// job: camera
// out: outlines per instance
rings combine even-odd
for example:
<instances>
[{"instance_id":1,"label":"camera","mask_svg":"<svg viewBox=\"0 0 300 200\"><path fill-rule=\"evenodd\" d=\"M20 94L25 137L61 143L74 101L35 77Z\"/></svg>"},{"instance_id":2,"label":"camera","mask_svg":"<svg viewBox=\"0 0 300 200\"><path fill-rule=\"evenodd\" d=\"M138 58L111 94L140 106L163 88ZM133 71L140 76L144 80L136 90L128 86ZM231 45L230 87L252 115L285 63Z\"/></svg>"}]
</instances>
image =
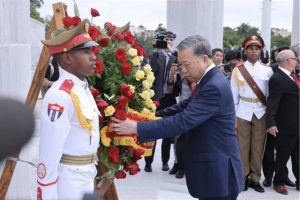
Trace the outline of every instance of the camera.
<instances>
[{"instance_id":1,"label":"camera","mask_svg":"<svg viewBox=\"0 0 300 200\"><path fill-rule=\"evenodd\" d=\"M159 33L154 36L154 38L156 41L153 45L154 48L163 49L167 49L167 42L165 38L166 38L166 36L164 32L163 33Z\"/></svg>"},{"instance_id":2,"label":"camera","mask_svg":"<svg viewBox=\"0 0 300 200\"><path fill-rule=\"evenodd\" d=\"M224 67L224 72L229 73L227 72L232 72L232 71L235 66L234 64L230 63L229 64L225 64Z\"/></svg>"}]
</instances>

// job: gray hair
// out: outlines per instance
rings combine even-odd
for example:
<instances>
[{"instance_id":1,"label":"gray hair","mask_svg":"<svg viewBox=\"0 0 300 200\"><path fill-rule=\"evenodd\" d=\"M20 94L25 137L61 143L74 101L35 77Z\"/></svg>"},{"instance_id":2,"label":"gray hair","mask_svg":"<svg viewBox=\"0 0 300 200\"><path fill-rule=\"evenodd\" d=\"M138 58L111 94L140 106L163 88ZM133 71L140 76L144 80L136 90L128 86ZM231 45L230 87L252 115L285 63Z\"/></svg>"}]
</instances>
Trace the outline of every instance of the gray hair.
<instances>
[{"instance_id":1,"label":"gray hair","mask_svg":"<svg viewBox=\"0 0 300 200\"><path fill-rule=\"evenodd\" d=\"M288 49L284 50L283 50L278 53L276 57L276 60L279 64L285 61L291 57L292 55L296 55L295 54L292 50Z\"/></svg>"},{"instance_id":2,"label":"gray hair","mask_svg":"<svg viewBox=\"0 0 300 200\"><path fill-rule=\"evenodd\" d=\"M192 48L194 55L206 55L210 58L212 57L212 53L210 44L209 43L205 38L200 35L195 35L187 37L178 44L177 49L180 51L188 48Z\"/></svg>"}]
</instances>

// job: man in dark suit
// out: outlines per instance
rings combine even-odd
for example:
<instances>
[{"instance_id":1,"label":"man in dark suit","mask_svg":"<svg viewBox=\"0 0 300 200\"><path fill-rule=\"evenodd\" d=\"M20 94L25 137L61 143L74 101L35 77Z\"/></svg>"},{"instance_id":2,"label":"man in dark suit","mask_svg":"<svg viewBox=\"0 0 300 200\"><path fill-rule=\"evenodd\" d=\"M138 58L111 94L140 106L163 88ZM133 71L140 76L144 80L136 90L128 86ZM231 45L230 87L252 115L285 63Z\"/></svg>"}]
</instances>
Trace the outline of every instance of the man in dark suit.
<instances>
[{"instance_id":1,"label":"man in dark suit","mask_svg":"<svg viewBox=\"0 0 300 200\"><path fill-rule=\"evenodd\" d=\"M275 168L275 155L274 153L276 140L275 139L271 134L267 134L264 152L263 161L263 171L265 178L263 182L263 185L267 187L271 186ZM275 49L273 53L270 66L274 73L278 68L278 64L276 60L276 57L278 53L284 50L289 49L289 47L278 47L280 48ZM295 183L290 180L288 176L288 169L289 168L285 167L286 179L284 184L291 187L295 187Z\"/></svg>"},{"instance_id":2,"label":"man in dark suit","mask_svg":"<svg viewBox=\"0 0 300 200\"><path fill-rule=\"evenodd\" d=\"M269 63L269 53L267 49L265 48L267 47L264 47L261 52L260 55L260 59L262 63L267 64Z\"/></svg>"},{"instance_id":3,"label":"man in dark suit","mask_svg":"<svg viewBox=\"0 0 300 200\"><path fill-rule=\"evenodd\" d=\"M164 36L164 41L167 46L163 47L159 46L160 50L155 44L154 46L153 53L150 57L150 64L155 77L152 90L153 89L155 93L153 100L156 100L160 102L160 104L157 110L161 110L172 105L176 103L175 95L173 93L169 93L167 88L169 84L173 84L168 81L169 74L171 67L171 65L175 62L176 58L172 53L172 49L176 36L177 35L169 31L168 31L163 34ZM170 156L170 152L171 142L172 138L163 138L161 147L162 165L162 171L168 171L169 169L168 163ZM152 168L151 166L155 152L155 145L151 156L145 157L145 163L146 161L145 170L147 172L151 172Z\"/></svg>"},{"instance_id":4,"label":"man in dark suit","mask_svg":"<svg viewBox=\"0 0 300 200\"><path fill-rule=\"evenodd\" d=\"M111 124L111 128L119 134L138 133L138 137L139 141L169 137L184 133L186 137L185 150L185 169L187 184L191 196L201 199L227 200L236 199L239 193L243 188L243 179L242 168L239 149L235 127L235 112L232 94L228 82L222 73L216 68L211 59L211 50L210 45L206 39L198 35L185 38L178 46L178 58L183 76L191 82L197 83L190 98L185 101L157 113L161 116L168 116L160 120L141 123L129 120L121 121L113 118L115 122Z\"/></svg>"},{"instance_id":5,"label":"man in dark suit","mask_svg":"<svg viewBox=\"0 0 300 200\"><path fill-rule=\"evenodd\" d=\"M276 137L276 147L275 176L273 182L275 191L282 194L289 194L284 184L286 179L285 167L288 161L289 157L291 157L293 173L296 179L296 187L299 191L299 117L299 91L300 83L293 73L297 65L299 65L299 60L291 50L284 50L277 54L276 59L279 65L279 67L269 81L269 96L267 102L267 110L266 114L268 133Z\"/></svg>"}]
</instances>

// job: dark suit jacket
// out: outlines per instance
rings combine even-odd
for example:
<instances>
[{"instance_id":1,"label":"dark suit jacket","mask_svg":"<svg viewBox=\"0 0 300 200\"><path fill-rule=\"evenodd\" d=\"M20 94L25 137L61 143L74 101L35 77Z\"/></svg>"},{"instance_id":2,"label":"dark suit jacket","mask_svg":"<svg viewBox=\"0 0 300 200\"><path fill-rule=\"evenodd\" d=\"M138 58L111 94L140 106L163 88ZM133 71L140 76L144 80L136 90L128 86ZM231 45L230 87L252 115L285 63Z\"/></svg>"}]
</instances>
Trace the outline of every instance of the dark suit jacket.
<instances>
[{"instance_id":1,"label":"dark suit jacket","mask_svg":"<svg viewBox=\"0 0 300 200\"><path fill-rule=\"evenodd\" d=\"M235 128L235 112L232 94L227 79L215 66L203 77L195 93L193 100L189 102L188 100L158 112L159 116L170 116L160 120L142 123L138 123L137 128L140 141L145 141L149 139L154 139L165 138L185 133L186 138L185 149L185 166L187 185L190 193L193 197L200 198L205 198L227 196L233 194L237 194L242 190L243 184L243 179L239 148Z\"/></svg>"},{"instance_id":2,"label":"dark suit jacket","mask_svg":"<svg viewBox=\"0 0 300 200\"><path fill-rule=\"evenodd\" d=\"M176 59L176 57L172 55L171 55L167 64L166 66L166 57L162 52L160 49L160 51L153 53L150 58L150 64L155 77L152 90L153 89L155 93L155 94L153 98L155 100L159 100L163 98L164 96L163 88L164 84L167 80L164 78L169 77L167 76L165 77L165 71L168 72L169 72L172 64Z\"/></svg>"},{"instance_id":3,"label":"dark suit jacket","mask_svg":"<svg viewBox=\"0 0 300 200\"><path fill-rule=\"evenodd\" d=\"M279 131L279 134L299 134L299 89L292 79L287 76L281 69L277 69L271 78L269 82L269 95L267 101L267 109L266 114L267 128L274 126L278 126L277 127Z\"/></svg>"}]
</instances>

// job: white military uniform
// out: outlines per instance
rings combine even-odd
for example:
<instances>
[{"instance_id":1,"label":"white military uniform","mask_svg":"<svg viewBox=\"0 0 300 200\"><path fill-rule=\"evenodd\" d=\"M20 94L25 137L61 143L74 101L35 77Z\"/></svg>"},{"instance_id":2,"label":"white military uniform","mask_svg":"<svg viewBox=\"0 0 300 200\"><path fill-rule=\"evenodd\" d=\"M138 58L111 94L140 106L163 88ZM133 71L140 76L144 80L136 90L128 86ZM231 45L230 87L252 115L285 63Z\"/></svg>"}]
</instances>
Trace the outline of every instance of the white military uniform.
<instances>
[{"instance_id":1,"label":"white military uniform","mask_svg":"<svg viewBox=\"0 0 300 200\"><path fill-rule=\"evenodd\" d=\"M41 117L41 133L39 155L39 162L37 171L38 175L38 199L81 199L84 193L93 192L94 186L94 178L96 174L95 158L88 164L81 165L61 163L62 155L78 156L82 156L95 154L99 145L99 112L93 97L89 90L87 82L82 81L75 76L60 68L60 77L51 87L46 94L43 103ZM81 110L84 118L92 123L92 129L83 128L80 122L77 111L69 93L61 89L62 85L67 85L67 89L71 89L72 93L78 96ZM73 87L64 83L74 83Z\"/></svg>"},{"instance_id":2,"label":"white military uniform","mask_svg":"<svg viewBox=\"0 0 300 200\"><path fill-rule=\"evenodd\" d=\"M249 121L251 121L253 114L259 119L262 118L265 113L265 107L258 99L256 95L249 86L244 78L240 72L236 67L232 73L231 84L231 88L233 95L236 112L237 117ZM273 73L271 67L266 66L257 61L254 65L247 60L244 64L245 67L265 96L268 96L268 84L269 80ZM249 99L249 101L242 100L245 99ZM254 102L250 102L251 99Z\"/></svg>"}]
</instances>

